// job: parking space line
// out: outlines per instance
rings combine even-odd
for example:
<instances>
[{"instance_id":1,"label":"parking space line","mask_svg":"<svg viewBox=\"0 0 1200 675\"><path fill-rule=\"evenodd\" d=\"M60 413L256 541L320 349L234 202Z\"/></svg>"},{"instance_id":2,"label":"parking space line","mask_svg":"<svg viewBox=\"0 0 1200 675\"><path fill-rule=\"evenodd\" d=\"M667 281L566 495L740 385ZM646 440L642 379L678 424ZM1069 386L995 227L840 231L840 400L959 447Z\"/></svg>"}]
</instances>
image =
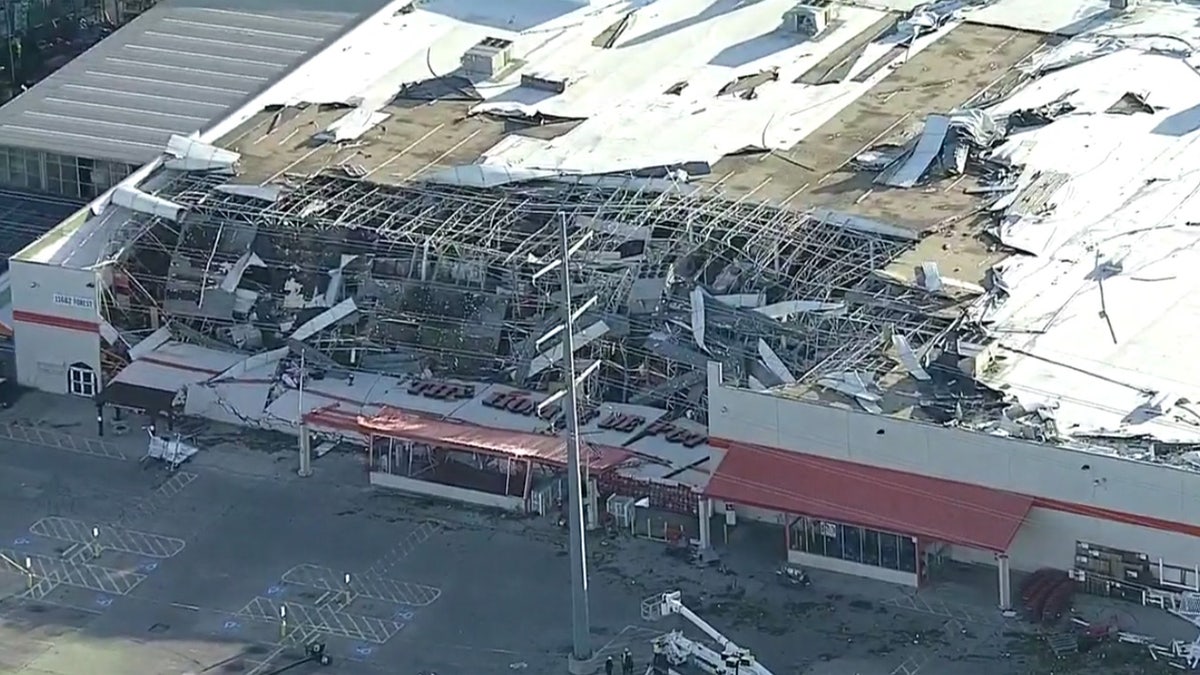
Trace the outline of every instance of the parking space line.
<instances>
[{"instance_id":1,"label":"parking space line","mask_svg":"<svg viewBox=\"0 0 1200 675\"><path fill-rule=\"evenodd\" d=\"M122 460L127 459L123 452L114 444L100 440L66 434L30 426L14 424L0 424L0 436L14 441L109 459Z\"/></svg>"},{"instance_id":2,"label":"parking space line","mask_svg":"<svg viewBox=\"0 0 1200 675\"><path fill-rule=\"evenodd\" d=\"M176 469L169 478L160 485L146 498L138 501L126 512L122 516L119 520L123 523L140 516L150 516L168 504L171 499L198 478L197 474Z\"/></svg>"},{"instance_id":3,"label":"parking space line","mask_svg":"<svg viewBox=\"0 0 1200 675\"><path fill-rule=\"evenodd\" d=\"M992 616L976 613L966 606L951 603L935 598L929 600L913 594L903 594L896 597L881 601L882 605L890 605L899 609L944 618L958 622L989 626L1004 625L1008 620L1001 615Z\"/></svg>"},{"instance_id":4,"label":"parking space line","mask_svg":"<svg viewBox=\"0 0 1200 675\"><path fill-rule=\"evenodd\" d=\"M287 646L281 645L263 657L262 661L258 661L255 667L247 671L247 675L260 675L265 672L270 668L274 660L280 656L285 650Z\"/></svg>"},{"instance_id":5,"label":"parking space line","mask_svg":"<svg viewBox=\"0 0 1200 675\"><path fill-rule=\"evenodd\" d=\"M43 599L57 588L60 583L47 577L42 577L36 581L34 585L25 591L21 596L28 599L37 601Z\"/></svg>"},{"instance_id":6,"label":"parking space line","mask_svg":"<svg viewBox=\"0 0 1200 675\"><path fill-rule=\"evenodd\" d=\"M386 577L393 568L425 542L443 530L443 524L435 521L423 521L421 524L372 565L368 568L367 573L377 577Z\"/></svg>"},{"instance_id":7,"label":"parking space line","mask_svg":"<svg viewBox=\"0 0 1200 675\"><path fill-rule=\"evenodd\" d=\"M6 551L7 555L29 561L34 578L38 580L46 579L57 584L63 584L114 595L127 595L138 585L147 578L145 574L129 571L116 570L92 564L73 564L48 556L37 554L23 556Z\"/></svg>"},{"instance_id":8,"label":"parking space line","mask_svg":"<svg viewBox=\"0 0 1200 675\"><path fill-rule=\"evenodd\" d=\"M641 626L627 625L614 637L594 652L593 660L597 660L608 654L615 653L630 645L648 643L664 634L664 630L656 630Z\"/></svg>"},{"instance_id":9,"label":"parking space line","mask_svg":"<svg viewBox=\"0 0 1200 675\"><path fill-rule=\"evenodd\" d=\"M441 590L435 587L419 584L397 581L368 573L361 575L352 575L351 591L363 597L398 604L403 604L418 607L430 605L440 597ZM329 568L308 564L301 564L287 571L282 577L282 581L326 591L339 592L345 590L344 574Z\"/></svg>"},{"instance_id":10,"label":"parking space line","mask_svg":"<svg viewBox=\"0 0 1200 675\"><path fill-rule=\"evenodd\" d=\"M175 471L172 476L155 490L156 494L164 498L169 498L179 493L198 477L197 474L185 471Z\"/></svg>"},{"instance_id":11,"label":"parking space line","mask_svg":"<svg viewBox=\"0 0 1200 675\"><path fill-rule=\"evenodd\" d=\"M107 525L93 526L82 521L56 516L52 516L37 520L30 528L31 534L81 544L89 544L93 541L92 532L94 526L99 532L99 543L102 550L112 550L129 553L145 557L161 559L169 558L179 554L185 546L184 540L177 538Z\"/></svg>"},{"instance_id":12,"label":"parking space line","mask_svg":"<svg viewBox=\"0 0 1200 675\"><path fill-rule=\"evenodd\" d=\"M305 628L332 635L378 644L383 644L399 631L402 624L371 617L350 614L325 607L317 608L295 602L279 602L260 596L255 598L237 613L248 618L274 622L280 622L280 607L285 609L288 623L296 626L296 630Z\"/></svg>"}]
</instances>

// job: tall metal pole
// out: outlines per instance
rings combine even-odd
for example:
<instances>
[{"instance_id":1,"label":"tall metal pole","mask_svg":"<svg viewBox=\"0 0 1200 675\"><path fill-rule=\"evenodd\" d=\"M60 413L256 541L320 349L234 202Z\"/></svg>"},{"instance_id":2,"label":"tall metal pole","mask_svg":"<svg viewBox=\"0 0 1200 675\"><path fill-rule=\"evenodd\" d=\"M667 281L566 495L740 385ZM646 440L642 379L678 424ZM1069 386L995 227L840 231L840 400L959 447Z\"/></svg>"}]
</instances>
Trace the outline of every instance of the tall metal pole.
<instances>
[{"instance_id":1,"label":"tall metal pole","mask_svg":"<svg viewBox=\"0 0 1200 675\"><path fill-rule=\"evenodd\" d=\"M303 477L312 477L311 458L311 440L305 418L304 397L304 388L306 377L306 351L302 349L300 356L300 368L298 386L297 420L299 433L298 440L299 459L298 476Z\"/></svg>"},{"instance_id":2,"label":"tall metal pole","mask_svg":"<svg viewBox=\"0 0 1200 675\"><path fill-rule=\"evenodd\" d=\"M574 322L570 281L570 251L567 219L563 217L560 232L564 326L562 357L566 390L566 411L568 494L571 579L572 617L572 664L581 664L592 658L584 533L580 441L578 431L577 385L574 358Z\"/></svg>"}]
</instances>

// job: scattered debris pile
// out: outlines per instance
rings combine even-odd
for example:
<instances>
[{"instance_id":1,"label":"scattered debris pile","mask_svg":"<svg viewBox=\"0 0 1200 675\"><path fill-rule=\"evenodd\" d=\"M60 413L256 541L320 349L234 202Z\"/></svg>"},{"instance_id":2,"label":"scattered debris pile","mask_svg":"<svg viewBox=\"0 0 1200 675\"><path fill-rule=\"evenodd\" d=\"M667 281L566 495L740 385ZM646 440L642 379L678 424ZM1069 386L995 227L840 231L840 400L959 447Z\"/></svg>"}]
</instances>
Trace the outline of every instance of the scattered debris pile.
<instances>
[{"instance_id":1,"label":"scattered debris pile","mask_svg":"<svg viewBox=\"0 0 1200 675\"><path fill-rule=\"evenodd\" d=\"M978 163L986 159L987 153L1007 136L1009 122L1005 119L998 120L985 110L967 109L947 114L932 114L926 117L922 133L908 143L901 146L890 144L873 147L854 158L855 166L877 170L875 184L901 188L911 188L934 176L961 175L967 171L969 163Z\"/></svg>"}]
</instances>

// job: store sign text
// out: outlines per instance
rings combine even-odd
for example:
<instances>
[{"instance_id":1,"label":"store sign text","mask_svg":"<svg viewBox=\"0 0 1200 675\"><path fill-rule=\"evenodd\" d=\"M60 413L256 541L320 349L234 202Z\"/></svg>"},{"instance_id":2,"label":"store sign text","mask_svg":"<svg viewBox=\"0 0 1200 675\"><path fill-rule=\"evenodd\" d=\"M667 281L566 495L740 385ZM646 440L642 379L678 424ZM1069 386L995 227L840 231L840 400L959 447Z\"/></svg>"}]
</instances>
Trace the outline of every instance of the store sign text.
<instances>
[{"instance_id":1,"label":"store sign text","mask_svg":"<svg viewBox=\"0 0 1200 675\"><path fill-rule=\"evenodd\" d=\"M96 303L93 299L85 297L70 296L65 294L55 293L53 296L53 301L55 305L65 306L83 309L94 309Z\"/></svg>"}]
</instances>

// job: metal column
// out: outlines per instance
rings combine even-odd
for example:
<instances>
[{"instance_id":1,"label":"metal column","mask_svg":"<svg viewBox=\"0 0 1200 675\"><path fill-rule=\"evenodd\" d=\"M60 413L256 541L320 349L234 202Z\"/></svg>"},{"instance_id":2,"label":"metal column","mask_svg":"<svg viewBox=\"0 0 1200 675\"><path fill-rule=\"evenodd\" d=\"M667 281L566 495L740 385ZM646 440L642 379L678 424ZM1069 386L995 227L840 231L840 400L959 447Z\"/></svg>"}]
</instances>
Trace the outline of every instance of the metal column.
<instances>
[{"instance_id":1,"label":"metal column","mask_svg":"<svg viewBox=\"0 0 1200 675\"><path fill-rule=\"evenodd\" d=\"M301 424L299 431L299 464L298 475L301 477L310 477L312 474L311 461L311 439L307 425Z\"/></svg>"},{"instance_id":2,"label":"metal column","mask_svg":"<svg viewBox=\"0 0 1200 675\"><path fill-rule=\"evenodd\" d=\"M711 500L702 496L698 498L699 540L701 549L706 550L711 547L711 530L712 504Z\"/></svg>"},{"instance_id":3,"label":"metal column","mask_svg":"<svg viewBox=\"0 0 1200 675\"><path fill-rule=\"evenodd\" d=\"M298 476L303 477L310 477L312 473L311 462L312 458L310 433L305 422L304 391L305 382L307 378L306 363L306 349L302 349L300 356L300 370L298 379L297 422L299 426L299 459Z\"/></svg>"},{"instance_id":4,"label":"metal column","mask_svg":"<svg viewBox=\"0 0 1200 675\"><path fill-rule=\"evenodd\" d=\"M1008 554L1001 553L996 556L998 573L999 603L999 607L1002 612L1006 612L1011 611L1011 575Z\"/></svg>"}]
</instances>

